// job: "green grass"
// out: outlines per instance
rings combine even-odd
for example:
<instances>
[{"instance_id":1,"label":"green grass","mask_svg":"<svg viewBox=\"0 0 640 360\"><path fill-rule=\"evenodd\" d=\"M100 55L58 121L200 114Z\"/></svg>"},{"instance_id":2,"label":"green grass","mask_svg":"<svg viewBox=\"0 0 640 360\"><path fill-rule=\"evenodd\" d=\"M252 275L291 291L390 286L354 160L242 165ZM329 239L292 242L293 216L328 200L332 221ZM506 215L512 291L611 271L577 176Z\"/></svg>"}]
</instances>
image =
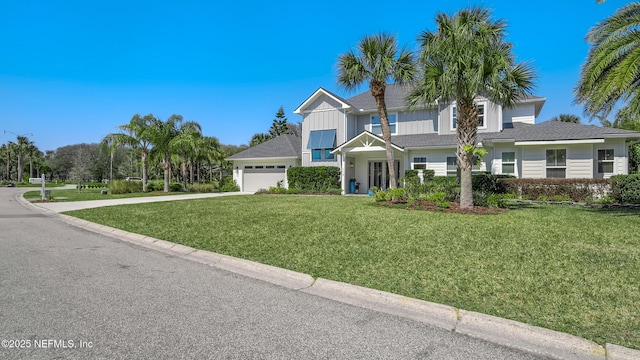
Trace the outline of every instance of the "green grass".
<instances>
[{"instance_id":1,"label":"green grass","mask_svg":"<svg viewBox=\"0 0 640 360\"><path fill-rule=\"evenodd\" d=\"M91 209L67 213L73 216L122 229L206 250L252 260L325 278L364 286L515 320L580 336L603 344L607 342L640 349L640 211L609 211L567 206L547 206L514 209L499 215L464 215L376 207L370 198L299 196L234 196L230 197Z\"/></svg>"},{"instance_id":2,"label":"green grass","mask_svg":"<svg viewBox=\"0 0 640 360\"><path fill-rule=\"evenodd\" d=\"M70 189L52 190L51 193L54 201L59 202L80 201L113 199L124 198L140 197L155 196L174 195L185 194L181 192L172 192L168 193L160 192L136 193L118 194L101 194L101 190L105 189L90 188L92 189L82 189L79 193L77 189ZM41 193L39 189L38 191L31 191L27 192L23 195L26 200L41 200Z\"/></svg>"},{"instance_id":3,"label":"green grass","mask_svg":"<svg viewBox=\"0 0 640 360\"><path fill-rule=\"evenodd\" d=\"M43 184L35 184L23 183L20 183L16 184L16 187L23 188L41 188ZM67 184L61 183L46 183L45 186L47 188L51 188L62 187L66 185Z\"/></svg>"}]
</instances>

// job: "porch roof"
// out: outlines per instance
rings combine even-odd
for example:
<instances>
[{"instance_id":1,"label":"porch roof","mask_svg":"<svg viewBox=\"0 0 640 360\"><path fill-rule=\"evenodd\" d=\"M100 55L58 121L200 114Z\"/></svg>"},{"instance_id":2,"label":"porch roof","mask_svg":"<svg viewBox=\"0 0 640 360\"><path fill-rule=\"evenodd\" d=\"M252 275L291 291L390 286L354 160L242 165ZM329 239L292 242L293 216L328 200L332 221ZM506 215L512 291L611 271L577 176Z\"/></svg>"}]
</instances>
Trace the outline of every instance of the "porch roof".
<instances>
[{"instance_id":1,"label":"porch roof","mask_svg":"<svg viewBox=\"0 0 640 360\"><path fill-rule=\"evenodd\" d=\"M361 151L369 151L384 150L384 139L378 135L377 135L365 130L361 133L355 137L344 143L335 148L332 152L333 154L337 153L341 153L345 148L359 148L364 149ZM392 142L392 148L400 152L404 152L403 148L397 145ZM381 143L382 150L376 143Z\"/></svg>"}]
</instances>

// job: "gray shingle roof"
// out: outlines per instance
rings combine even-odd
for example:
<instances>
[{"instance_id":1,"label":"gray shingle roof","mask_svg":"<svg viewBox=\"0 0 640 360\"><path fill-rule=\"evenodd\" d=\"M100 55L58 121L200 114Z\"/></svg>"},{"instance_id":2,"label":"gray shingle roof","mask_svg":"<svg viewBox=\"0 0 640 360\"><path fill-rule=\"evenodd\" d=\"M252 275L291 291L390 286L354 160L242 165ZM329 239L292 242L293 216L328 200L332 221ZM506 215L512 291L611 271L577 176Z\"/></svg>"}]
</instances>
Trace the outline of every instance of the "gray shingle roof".
<instances>
[{"instance_id":1,"label":"gray shingle roof","mask_svg":"<svg viewBox=\"0 0 640 360\"><path fill-rule=\"evenodd\" d=\"M409 106L405 99L408 93L411 89L411 86L406 85L388 84L387 83L385 93L385 104L388 109L401 108L405 108ZM345 102L353 106L362 111L373 111L377 110L376 102L369 89L355 96L345 100ZM527 94L524 99L525 101L532 100L544 101L544 98Z\"/></svg>"},{"instance_id":2,"label":"gray shingle roof","mask_svg":"<svg viewBox=\"0 0 640 360\"><path fill-rule=\"evenodd\" d=\"M266 158L301 158L302 144L302 139L293 135L281 135L265 142L249 148L243 151L228 157L227 160L253 159Z\"/></svg>"},{"instance_id":3,"label":"gray shingle roof","mask_svg":"<svg viewBox=\"0 0 640 360\"><path fill-rule=\"evenodd\" d=\"M635 138L640 139L640 133L621 129L612 128L555 121L547 121L536 125L516 123L500 132L486 133L478 133L478 142L488 142L494 140L512 140L516 142L529 141L546 141L569 140L599 139L614 138ZM415 135L404 135L392 136L392 142L400 147L407 148L432 147L456 147L456 135L420 134Z\"/></svg>"}]
</instances>

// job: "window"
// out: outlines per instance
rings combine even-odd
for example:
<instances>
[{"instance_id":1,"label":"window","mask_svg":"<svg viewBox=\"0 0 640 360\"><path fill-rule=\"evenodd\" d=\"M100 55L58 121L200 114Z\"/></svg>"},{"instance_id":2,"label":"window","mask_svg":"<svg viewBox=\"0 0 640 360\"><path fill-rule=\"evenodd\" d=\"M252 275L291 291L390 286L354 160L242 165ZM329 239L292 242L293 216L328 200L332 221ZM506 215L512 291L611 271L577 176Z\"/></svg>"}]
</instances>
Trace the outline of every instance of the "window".
<instances>
[{"instance_id":1,"label":"window","mask_svg":"<svg viewBox=\"0 0 640 360\"><path fill-rule=\"evenodd\" d=\"M280 169L285 169L285 165L278 165L277 168Z\"/></svg>"},{"instance_id":2,"label":"window","mask_svg":"<svg viewBox=\"0 0 640 360\"><path fill-rule=\"evenodd\" d=\"M330 129L328 130L315 130L310 132L307 148L311 150L312 161L335 161L335 155L331 153L331 152L335 145L336 133L336 129Z\"/></svg>"},{"instance_id":3,"label":"window","mask_svg":"<svg viewBox=\"0 0 640 360\"><path fill-rule=\"evenodd\" d=\"M412 168L416 170L423 169L421 170L426 169L426 165L427 159L426 157L414 157L413 159Z\"/></svg>"},{"instance_id":4,"label":"window","mask_svg":"<svg viewBox=\"0 0 640 360\"><path fill-rule=\"evenodd\" d=\"M371 118L371 132L375 134L380 135L382 134L381 124L380 123L380 119L378 115L373 115ZM388 118L391 131L391 134L396 134L397 132L397 118L396 114L388 114Z\"/></svg>"},{"instance_id":5,"label":"window","mask_svg":"<svg viewBox=\"0 0 640 360\"><path fill-rule=\"evenodd\" d=\"M598 151L598 173L614 173L614 149L602 149Z\"/></svg>"},{"instance_id":6,"label":"window","mask_svg":"<svg viewBox=\"0 0 640 360\"><path fill-rule=\"evenodd\" d=\"M265 167L263 166L255 166L255 169L262 169Z\"/></svg>"},{"instance_id":7,"label":"window","mask_svg":"<svg viewBox=\"0 0 640 360\"><path fill-rule=\"evenodd\" d=\"M501 173L504 174L515 174L515 152L502 152L502 168Z\"/></svg>"},{"instance_id":8,"label":"window","mask_svg":"<svg viewBox=\"0 0 640 360\"><path fill-rule=\"evenodd\" d=\"M273 169L276 167L272 165L268 165L267 167L266 165L266 169Z\"/></svg>"},{"instance_id":9,"label":"window","mask_svg":"<svg viewBox=\"0 0 640 360\"><path fill-rule=\"evenodd\" d=\"M550 149L546 151L546 178L566 178L566 149Z\"/></svg>"},{"instance_id":10,"label":"window","mask_svg":"<svg viewBox=\"0 0 640 360\"><path fill-rule=\"evenodd\" d=\"M245 169L253 169L253 166L244 166Z\"/></svg>"},{"instance_id":11,"label":"window","mask_svg":"<svg viewBox=\"0 0 640 360\"><path fill-rule=\"evenodd\" d=\"M485 126L485 105L483 104L477 104L478 122L478 127L480 128L484 128ZM452 112L451 129L456 129L457 123L457 108L458 107L454 106L452 108Z\"/></svg>"},{"instance_id":12,"label":"window","mask_svg":"<svg viewBox=\"0 0 640 360\"><path fill-rule=\"evenodd\" d=\"M447 157L447 176L457 176L457 157Z\"/></svg>"}]
</instances>

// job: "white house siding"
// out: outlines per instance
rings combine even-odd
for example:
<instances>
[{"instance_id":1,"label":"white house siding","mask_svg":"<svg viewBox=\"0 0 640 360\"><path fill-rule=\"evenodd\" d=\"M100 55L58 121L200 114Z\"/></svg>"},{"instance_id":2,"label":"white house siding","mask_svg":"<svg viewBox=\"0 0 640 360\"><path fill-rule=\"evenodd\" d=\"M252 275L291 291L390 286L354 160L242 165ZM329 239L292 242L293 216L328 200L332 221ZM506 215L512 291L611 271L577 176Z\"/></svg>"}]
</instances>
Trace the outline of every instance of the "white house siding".
<instances>
[{"instance_id":1,"label":"white house siding","mask_svg":"<svg viewBox=\"0 0 640 360\"><path fill-rule=\"evenodd\" d=\"M593 161L592 157L593 149L593 144L573 144L567 146L567 165L566 178L593 178ZM557 148L555 145L549 148Z\"/></svg>"},{"instance_id":2,"label":"white house siding","mask_svg":"<svg viewBox=\"0 0 640 360\"><path fill-rule=\"evenodd\" d=\"M522 178L546 178L546 146L523 146L520 153L522 160L519 164L521 166Z\"/></svg>"},{"instance_id":3,"label":"white house siding","mask_svg":"<svg viewBox=\"0 0 640 360\"><path fill-rule=\"evenodd\" d=\"M456 130L451 128L451 107L450 103L449 105L444 104L440 106L438 132L439 135L443 135L456 134Z\"/></svg>"},{"instance_id":4,"label":"white house siding","mask_svg":"<svg viewBox=\"0 0 640 360\"><path fill-rule=\"evenodd\" d=\"M535 124L535 106L532 104L520 104L513 108L504 108L502 118L503 123L514 123L518 122L520 123Z\"/></svg>"},{"instance_id":5,"label":"white house siding","mask_svg":"<svg viewBox=\"0 0 640 360\"><path fill-rule=\"evenodd\" d=\"M408 160L407 169L411 169L411 163L414 157L426 157L427 159L426 169L435 171L435 176L447 176L446 163L447 157L452 157L456 156L455 149L437 149L435 150L413 150L409 151Z\"/></svg>"}]
</instances>

